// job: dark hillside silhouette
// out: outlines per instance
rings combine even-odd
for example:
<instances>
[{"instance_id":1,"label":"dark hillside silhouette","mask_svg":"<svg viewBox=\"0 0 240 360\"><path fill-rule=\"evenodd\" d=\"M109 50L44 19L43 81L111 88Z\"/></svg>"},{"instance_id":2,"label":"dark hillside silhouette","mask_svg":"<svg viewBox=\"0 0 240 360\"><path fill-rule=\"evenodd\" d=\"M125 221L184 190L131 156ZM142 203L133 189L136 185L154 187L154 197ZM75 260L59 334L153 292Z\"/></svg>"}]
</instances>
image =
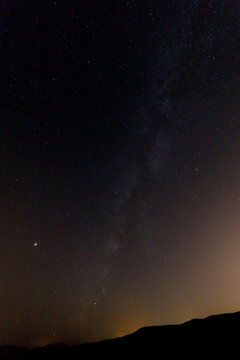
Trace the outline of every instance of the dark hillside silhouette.
<instances>
[{"instance_id":1,"label":"dark hillside silhouette","mask_svg":"<svg viewBox=\"0 0 240 360\"><path fill-rule=\"evenodd\" d=\"M201 356L224 356L230 360L232 354L237 357L239 344L240 312L227 314L215 315L202 319L194 319L179 325L155 326L142 328L132 334L119 338L74 346L69 346L62 344L50 345L39 348L30 349L19 347L4 346L0 347L0 359L60 359L85 359L98 358L102 355L104 359L128 358L137 358L143 356L148 359L175 359L180 356L189 359L195 359Z\"/></svg>"}]
</instances>

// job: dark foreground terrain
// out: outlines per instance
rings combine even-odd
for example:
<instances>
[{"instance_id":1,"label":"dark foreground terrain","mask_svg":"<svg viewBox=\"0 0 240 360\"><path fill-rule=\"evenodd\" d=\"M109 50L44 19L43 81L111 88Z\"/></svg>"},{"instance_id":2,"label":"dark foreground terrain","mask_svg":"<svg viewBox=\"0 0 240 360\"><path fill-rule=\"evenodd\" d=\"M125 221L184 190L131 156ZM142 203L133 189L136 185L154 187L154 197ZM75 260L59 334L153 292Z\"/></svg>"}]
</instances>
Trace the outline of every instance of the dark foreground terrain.
<instances>
[{"instance_id":1,"label":"dark foreground terrain","mask_svg":"<svg viewBox=\"0 0 240 360\"><path fill-rule=\"evenodd\" d=\"M63 344L55 345L51 345L39 348L30 349L17 347L4 346L0 347L0 359L57 359L61 358L68 359L85 359L98 358L102 355L104 359L112 359L129 357L133 359L142 355L150 359L174 359L183 356L183 358L196 359L200 356L216 356L221 355L228 359L239 358L240 342L240 312L230 314L214 315L204 319L195 319L179 325L175 325L146 327L140 329L134 333L120 338L75 346L68 346Z\"/></svg>"}]
</instances>

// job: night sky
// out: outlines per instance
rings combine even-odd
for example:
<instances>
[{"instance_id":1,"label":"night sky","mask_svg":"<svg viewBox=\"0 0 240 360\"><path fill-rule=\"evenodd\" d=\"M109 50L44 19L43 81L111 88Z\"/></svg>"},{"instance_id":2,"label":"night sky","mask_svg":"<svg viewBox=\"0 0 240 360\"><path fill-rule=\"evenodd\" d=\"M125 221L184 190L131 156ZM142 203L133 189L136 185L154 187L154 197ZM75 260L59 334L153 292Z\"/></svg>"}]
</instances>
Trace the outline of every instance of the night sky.
<instances>
[{"instance_id":1,"label":"night sky","mask_svg":"<svg viewBox=\"0 0 240 360\"><path fill-rule=\"evenodd\" d=\"M8 344L34 346L60 342L72 344L120 336L147 325L177 324L195 317L203 317L217 313L239 311L240 303L240 2L231 0L128 0L0 0L0 166L0 345Z\"/></svg>"}]
</instances>

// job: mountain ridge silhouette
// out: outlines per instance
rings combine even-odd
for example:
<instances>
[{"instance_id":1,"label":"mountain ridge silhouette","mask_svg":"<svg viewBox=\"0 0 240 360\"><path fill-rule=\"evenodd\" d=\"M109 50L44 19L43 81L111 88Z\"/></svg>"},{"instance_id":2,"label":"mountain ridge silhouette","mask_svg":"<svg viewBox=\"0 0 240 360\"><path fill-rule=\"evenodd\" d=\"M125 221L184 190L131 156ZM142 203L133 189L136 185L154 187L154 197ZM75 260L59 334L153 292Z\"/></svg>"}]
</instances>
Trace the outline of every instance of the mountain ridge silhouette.
<instances>
[{"instance_id":1,"label":"mountain ridge silhouette","mask_svg":"<svg viewBox=\"0 0 240 360\"><path fill-rule=\"evenodd\" d=\"M237 312L212 315L205 318L195 318L180 324L172 325L149 326L143 327L132 333L121 337L94 342L71 346L64 344L51 344L41 347L37 347L30 349L26 347L10 346L0 346L0 359L16 360L19 359L49 359L53 357L71 359L80 358L86 356L93 358L101 355L108 359L113 357L121 358L127 355L132 355L136 357L144 355L150 358L155 356L156 352L164 354L168 353L168 358L172 358L180 355L186 358L192 358L192 356L207 355L227 355L228 357L238 351L238 347L240 323L240 311Z\"/></svg>"}]
</instances>

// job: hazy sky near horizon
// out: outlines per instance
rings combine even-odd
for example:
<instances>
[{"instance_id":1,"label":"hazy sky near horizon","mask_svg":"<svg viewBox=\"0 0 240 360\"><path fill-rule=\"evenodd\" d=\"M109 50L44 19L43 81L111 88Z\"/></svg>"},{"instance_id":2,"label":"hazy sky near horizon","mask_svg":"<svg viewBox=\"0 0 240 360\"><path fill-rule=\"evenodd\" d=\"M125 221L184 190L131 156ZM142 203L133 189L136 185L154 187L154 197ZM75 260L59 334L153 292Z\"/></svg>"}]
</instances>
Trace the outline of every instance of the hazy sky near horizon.
<instances>
[{"instance_id":1,"label":"hazy sky near horizon","mask_svg":"<svg viewBox=\"0 0 240 360\"><path fill-rule=\"evenodd\" d=\"M239 1L207 0L159 1L88 0L8 1L0 0L0 82L1 86L0 109L1 183L0 220L0 343L33 346L56 342L78 343L123 335L143 326L179 323L194 317L204 317L214 313L238 311L240 307L240 9Z\"/></svg>"}]
</instances>

